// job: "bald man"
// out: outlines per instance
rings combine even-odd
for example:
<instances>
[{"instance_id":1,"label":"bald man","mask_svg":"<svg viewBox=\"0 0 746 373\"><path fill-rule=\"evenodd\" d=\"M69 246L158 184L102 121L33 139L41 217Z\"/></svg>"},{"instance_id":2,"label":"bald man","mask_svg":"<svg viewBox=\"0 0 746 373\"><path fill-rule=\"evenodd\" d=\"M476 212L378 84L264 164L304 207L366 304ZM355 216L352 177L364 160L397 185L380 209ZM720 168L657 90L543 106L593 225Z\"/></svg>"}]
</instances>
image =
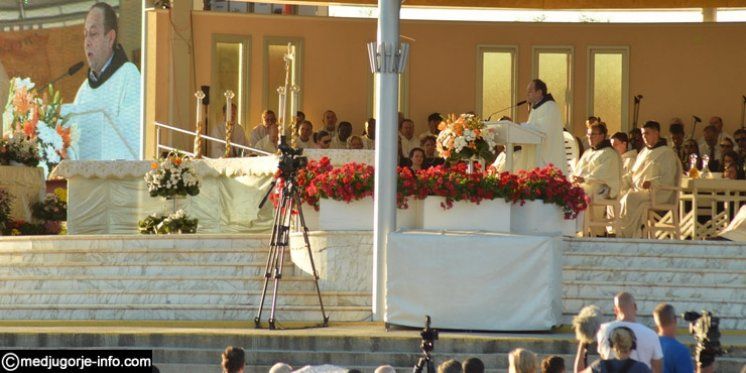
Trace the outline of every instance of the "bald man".
<instances>
[{"instance_id":1,"label":"bald man","mask_svg":"<svg viewBox=\"0 0 746 373\"><path fill-rule=\"evenodd\" d=\"M625 326L633 330L636 338L636 348L631 352L630 357L645 364L651 369L653 373L661 373L663 366L663 357L662 348L657 334L651 329L641 324L636 322L637 310L636 302L632 294L625 292L619 292L614 299L614 312L616 316L616 321L602 324L597 334L598 350L600 357L605 360L614 358L609 341L611 332L618 327Z\"/></svg>"}]
</instances>

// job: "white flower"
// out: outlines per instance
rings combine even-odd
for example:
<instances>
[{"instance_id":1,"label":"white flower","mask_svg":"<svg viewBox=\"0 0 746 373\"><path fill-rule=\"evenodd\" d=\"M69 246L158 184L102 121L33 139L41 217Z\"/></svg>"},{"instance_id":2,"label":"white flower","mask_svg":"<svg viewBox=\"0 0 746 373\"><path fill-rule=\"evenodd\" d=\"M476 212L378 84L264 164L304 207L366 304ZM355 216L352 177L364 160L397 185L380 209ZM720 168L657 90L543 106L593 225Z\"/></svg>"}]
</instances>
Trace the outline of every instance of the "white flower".
<instances>
[{"instance_id":1,"label":"white flower","mask_svg":"<svg viewBox=\"0 0 746 373\"><path fill-rule=\"evenodd\" d=\"M37 128L37 133L40 140L44 143L52 146L53 150L62 150L63 142L62 137L58 134L56 130L50 127L46 123L39 121Z\"/></svg>"},{"instance_id":2,"label":"white flower","mask_svg":"<svg viewBox=\"0 0 746 373\"><path fill-rule=\"evenodd\" d=\"M15 78L14 78L12 83L15 87L15 88L19 90L24 88L28 91L35 87L35 85L31 80L30 78L20 79L22 78L17 77Z\"/></svg>"}]
</instances>

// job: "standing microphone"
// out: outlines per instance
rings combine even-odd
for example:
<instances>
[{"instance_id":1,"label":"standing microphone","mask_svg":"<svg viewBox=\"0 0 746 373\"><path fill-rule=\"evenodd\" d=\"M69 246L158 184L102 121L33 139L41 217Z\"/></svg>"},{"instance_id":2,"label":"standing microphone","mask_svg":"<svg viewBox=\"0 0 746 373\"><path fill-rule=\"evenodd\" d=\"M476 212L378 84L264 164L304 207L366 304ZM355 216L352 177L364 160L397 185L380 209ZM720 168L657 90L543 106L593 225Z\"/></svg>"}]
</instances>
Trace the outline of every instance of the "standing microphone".
<instances>
[{"instance_id":1,"label":"standing microphone","mask_svg":"<svg viewBox=\"0 0 746 373\"><path fill-rule=\"evenodd\" d=\"M692 116L693 120L692 129L690 136L690 140L694 138L694 133L696 128L696 124L702 122L701 118L695 115Z\"/></svg>"},{"instance_id":2,"label":"standing microphone","mask_svg":"<svg viewBox=\"0 0 746 373\"><path fill-rule=\"evenodd\" d=\"M745 127L746 123L745 124L746 110L746 95L742 95L743 101L742 105L741 120L741 129L743 129Z\"/></svg>"},{"instance_id":3,"label":"standing microphone","mask_svg":"<svg viewBox=\"0 0 746 373\"><path fill-rule=\"evenodd\" d=\"M68 76L72 76L82 69L84 65L84 61L81 61L69 67L67 71L61 75L51 81L45 85L43 89L41 90L42 92L48 88L50 86L56 82Z\"/></svg>"},{"instance_id":4,"label":"standing microphone","mask_svg":"<svg viewBox=\"0 0 746 373\"><path fill-rule=\"evenodd\" d=\"M499 113L513 108L518 107L527 103L527 101L526 100L522 100L516 104L497 111L489 115L485 121L488 122L489 122L492 116Z\"/></svg>"}]
</instances>

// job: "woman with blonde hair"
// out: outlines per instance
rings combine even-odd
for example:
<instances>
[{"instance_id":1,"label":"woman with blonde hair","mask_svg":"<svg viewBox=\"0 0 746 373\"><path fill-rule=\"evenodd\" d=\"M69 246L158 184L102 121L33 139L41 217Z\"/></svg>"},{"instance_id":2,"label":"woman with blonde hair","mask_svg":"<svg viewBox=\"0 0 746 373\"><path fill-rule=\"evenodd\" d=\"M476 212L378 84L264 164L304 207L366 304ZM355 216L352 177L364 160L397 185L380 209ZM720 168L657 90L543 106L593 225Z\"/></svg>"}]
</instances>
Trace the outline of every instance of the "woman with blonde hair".
<instances>
[{"instance_id":1,"label":"woman with blonde hair","mask_svg":"<svg viewBox=\"0 0 746 373\"><path fill-rule=\"evenodd\" d=\"M222 354L222 360L221 365L223 373L243 373L246 363L245 352L241 347L228 346Z\"/></svg>"},{"instance_id":2,"label":"woman with blonde hair","mask_svg":"<svg viewBox=\"0 0 746 373\"><path fill-rule=\"evenodd\" d=\"M537 357L535 353L526 349L518 348L509 353L509 373L537 373L538 367Z\"/></svg>"},{"instance_id":3,"label":"woman with blonde hair","mask_svg":"<svg viewBox=\"0 0 746 373\"><path fill-rule=\"evenodd\" d=\"M636 348L636 338L634 332L629 327L623 326L619 326L613 330L609 339L610 345L616 358L607 360L598 360L585 369L582 373L651 373L650 368L642 362L636 361L630 358L631 351Z\"/></svg>"}]
</instances>

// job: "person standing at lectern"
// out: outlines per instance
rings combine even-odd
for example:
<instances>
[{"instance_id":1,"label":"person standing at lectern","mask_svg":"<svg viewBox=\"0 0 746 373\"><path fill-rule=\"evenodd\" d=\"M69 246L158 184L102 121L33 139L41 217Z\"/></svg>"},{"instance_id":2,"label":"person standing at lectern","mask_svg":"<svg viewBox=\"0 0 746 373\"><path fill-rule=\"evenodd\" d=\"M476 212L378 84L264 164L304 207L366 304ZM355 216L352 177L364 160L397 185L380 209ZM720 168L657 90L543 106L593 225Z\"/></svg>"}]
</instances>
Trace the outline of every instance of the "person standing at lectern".
<instances>
[{"instance_id":1,"label":"person standing at lectern","mask_svg":"<svg viewBox=\"0 0 746 373\"><path fill-rule=\"evenodd\" d=\"M89 68L87 78L81 85L72 105L65 105L63 115L72 114L71 121L77 125L80 136L77 146L73 145L71 159L92 160L140 159L141 136L140 115L141 85L140 74L135 65L129 62L122 46L117 42L118 30L117 16L113 8L106 3L100 2L91 6L86 16L84 30L84 48Z\"/></svg>"},{"instance_id":2,"label":"person standing at lectern","mask_svg":"<svg viewBox=\"0 0 746 373\"><path fill-rule=\"evenodd\" d=\"M527 101L531 106L531 111L528 118L527 127L537 130L545 135L541 143L537 145L538 151L536 162L536 166L543 167L552 164L566 175L568 172L564 146L563 127L562 119L560 110L553 98L548 92L546 84L541 79L534 79L529 84L527 90Z\"/></svg>"}]
</instances>

